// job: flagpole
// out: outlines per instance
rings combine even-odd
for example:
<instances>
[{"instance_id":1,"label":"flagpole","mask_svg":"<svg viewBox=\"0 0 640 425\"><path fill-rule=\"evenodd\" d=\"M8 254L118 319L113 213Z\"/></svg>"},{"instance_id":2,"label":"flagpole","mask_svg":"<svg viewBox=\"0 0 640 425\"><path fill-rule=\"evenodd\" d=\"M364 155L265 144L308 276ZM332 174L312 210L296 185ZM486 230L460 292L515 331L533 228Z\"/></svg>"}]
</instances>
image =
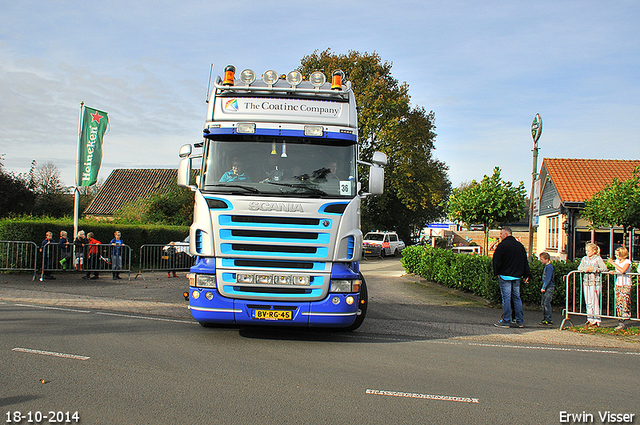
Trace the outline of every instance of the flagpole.
<instances>
[{"instance_id":1,"label":"flagpole","mask_svg":"<svg viewBox=\"0 0 640 425\"><path fill-rule=\"evenodd\" d=\"M79 177L78 173L79 161L80 143L82 123L82 112L85 102L81 101L78 122L78 136L77 143L76 166L75 182L74 191L74 241L77 236L79 224L79 196L78 183Z\"/></svg>"}]
</instances>

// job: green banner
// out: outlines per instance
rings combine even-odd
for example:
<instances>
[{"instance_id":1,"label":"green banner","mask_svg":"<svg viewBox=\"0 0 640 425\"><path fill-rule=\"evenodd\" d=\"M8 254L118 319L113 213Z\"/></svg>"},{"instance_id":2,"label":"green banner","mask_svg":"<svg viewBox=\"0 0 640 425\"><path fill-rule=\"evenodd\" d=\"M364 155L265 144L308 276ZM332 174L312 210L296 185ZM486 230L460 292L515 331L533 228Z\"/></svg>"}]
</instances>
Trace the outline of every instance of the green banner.
<instances>
[{"instance_id":1,"label":"green banner","mask_svg":"<svg viewBox=\"0 0 640 425\"><path fill-rule=\"evenodd\" d=\"M99 111L85 106L82 116L81 128L79 137L76 179L76 186L91 186L97 182L98 174L102 160L102 139L108 125L108 117L106 112Z\"/></svg>"}]
</instances>

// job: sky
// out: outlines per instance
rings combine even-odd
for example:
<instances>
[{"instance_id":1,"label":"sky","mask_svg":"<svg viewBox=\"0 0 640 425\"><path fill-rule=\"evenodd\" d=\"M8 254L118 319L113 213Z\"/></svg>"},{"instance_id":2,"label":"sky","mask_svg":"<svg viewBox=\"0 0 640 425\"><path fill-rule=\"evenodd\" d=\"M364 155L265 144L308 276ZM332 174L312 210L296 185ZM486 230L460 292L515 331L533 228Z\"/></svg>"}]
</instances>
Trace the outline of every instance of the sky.
<instances>
[{"instance_id":1,"label":"sky","mask_svg":"<svg viewBox=\"0 0 640 425\"><path fill-rule=\"evenodd\" d=\"M107 2L0 0L0 151L6 172L27 173L33 159L40 165L53 161L67 187L74 184L80 102L109 114L110 128L104 139L101 180L116 168L177 168L180 145L201 141L211 63L214 75L221 75L226 64L255 70L258 75L270 68L284 74L298 67L303 56L330 48L334 54L346 54L350 51L377 53L383 61L392 63L392 77L408 84L412 104L435 112L436 138L434 156L447 165L452 187L490 175L499 166L502 178L530 189L533 169L531 123L538 112L543 121L537 170L545 158L639 159L640 147L640 1L501 1L353 0L313 2L282 0L273 3L252 0L120 1Z\"/></svg>"}]
</instances>

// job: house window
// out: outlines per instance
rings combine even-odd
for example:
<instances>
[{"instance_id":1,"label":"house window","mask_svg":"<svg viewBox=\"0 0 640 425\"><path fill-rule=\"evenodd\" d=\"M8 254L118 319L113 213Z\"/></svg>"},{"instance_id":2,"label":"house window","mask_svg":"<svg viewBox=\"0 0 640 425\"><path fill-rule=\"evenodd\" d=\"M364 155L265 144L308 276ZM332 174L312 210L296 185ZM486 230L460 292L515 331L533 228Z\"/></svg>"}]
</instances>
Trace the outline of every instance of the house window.
<instances>
[{"instance_id":1,"label":"house window","mask_svg":"<svg viewBox=\"0 0 640 425\"><path fill-rule=\"evenodd\" d=\"M547 245L547 249L557 250L559 247L560 222L560 217L558 216L548 217L548 222Z\"/></svg>"}]
</instances>

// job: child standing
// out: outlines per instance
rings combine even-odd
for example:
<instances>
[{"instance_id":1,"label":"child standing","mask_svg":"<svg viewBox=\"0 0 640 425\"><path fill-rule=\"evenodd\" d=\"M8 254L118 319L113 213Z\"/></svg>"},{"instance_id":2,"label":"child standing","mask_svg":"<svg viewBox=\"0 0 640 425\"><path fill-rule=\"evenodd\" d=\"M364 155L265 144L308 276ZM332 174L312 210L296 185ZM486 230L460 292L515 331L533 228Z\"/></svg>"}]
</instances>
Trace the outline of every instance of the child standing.
<instances>
[{"instance_id":1,"label":"child standing","mask_svg":"<svg viewBox=\"0 0 640 425\"><path fill-rule=\"evenodd\" d=\"M53 238L53 233L49 230L46 234L45 240L42 242L40 251L41 251L43 256L42 269L42 274L39 281L43 281L45 279L50 279L54 280L55 278L51 273L53 266L53 260L56 252L55 251L56 244Z\"/></svg>"},{"instance_id":2,"label":"child standing","mask_svg":"<svg viewBox=\"0 0 640 425\"><path fill-rule=\"evenodd\" d=\"M67 236L67 232L63 230L60 233L59 246L61 257L60 263L64 269L73 267L71 265L72 257L73 243L69 243Z\"/></svg>"},{"instance_id":3,"label":"child standing","mask_svg":"<svg viewBox=\"0 0 640 425\"><path fill-rule=\"evenodd\" d=\"M124 243L121 238L121 231L115 231L114 236L110 243L111 245L111 252L112 268L113 280L120 279L119 273L122 268L122 247Z\"/></svg>"},{"instance_id":4,"label":"child standing","mask_svg":"<svg viewBox=\"0 0 640 425\"><path fill-rule=\"evenodd\" d=\"M542 325L547 325L551 326L553 324L551 303L554 290L554 270L553 266L550 262L550 256L547 252L543 252L538 256L544 267L542 276L541 301L543 316L543 320L539 323Z\"/></svg>"},{"instance_id":5,"label":"child standing","mask_svg":"<svg viewBox=\"0 0 640 425\"><path fill-rule=\"evenodd\" d=\"M617 274L615 282L615 303L616 315L619 319L619 325L614 329L619 330L625 329L624 320L631 318L631 294L632 284L630 276L627 274L630 270L631 262L628 257L629 253L626 248L620 247L615 250L615 254L616 258L615 263L610 257L607 262L615 267L615 270L610 271L611 274Z\"/></svg>"},{"instance_id":6,"label":"child standing","mask_svg":"<svg viewBox=\"0 0 640 425\"><path fill-rule=\"evenodd\" d=\"M85 232L82 230L80 230L77 235L73 243L75 248L75 264L76 270L81 271L83 270L84 256L85 246L88 242L85 236Z\"/></svg>"},{"instance_id":7,"label":"child standing","mask_svg":"<svg viewBox=\"0 0 640 425\"><path fill-rule=\"evenodd\" d=\"M100 261L100 246L101 242L94 238L93 232L89 232L87 235L87 246L89 246L88 253L87 264L88 270L86 275L84 279L99 279ZM92 269L94 274L92 277L91 274Z\"/></svg>"}]
</instances>

